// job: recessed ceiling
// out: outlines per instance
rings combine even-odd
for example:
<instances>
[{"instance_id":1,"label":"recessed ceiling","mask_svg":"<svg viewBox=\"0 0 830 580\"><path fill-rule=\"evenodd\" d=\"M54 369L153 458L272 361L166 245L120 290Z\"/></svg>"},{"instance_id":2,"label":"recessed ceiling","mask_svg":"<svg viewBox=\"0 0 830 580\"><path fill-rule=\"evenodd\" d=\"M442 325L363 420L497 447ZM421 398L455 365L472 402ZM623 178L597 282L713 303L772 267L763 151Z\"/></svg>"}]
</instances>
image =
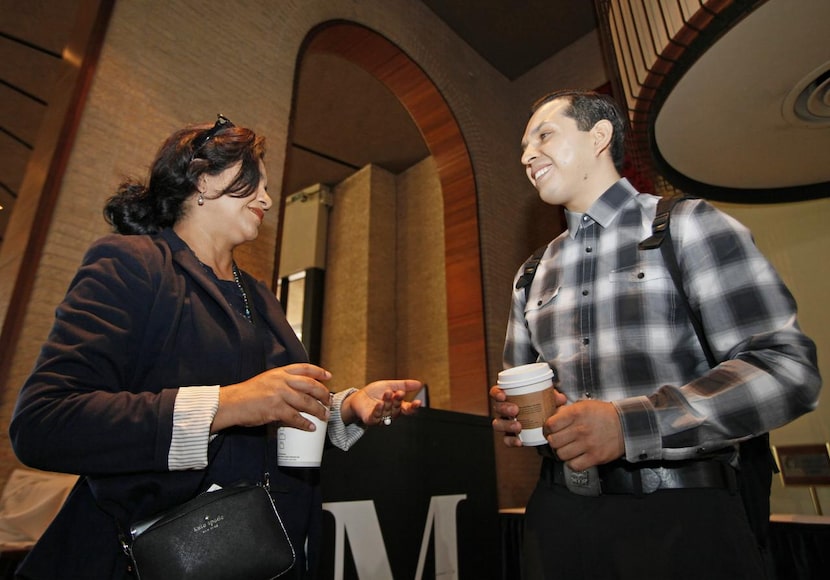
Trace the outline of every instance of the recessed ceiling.
<instances>
[{"instance_id":1,"label":"recessed ceiling","mask_svg":"<svg viewBox=\"0 0 830 580\"><path fill-rule=\"evenodd\" d=\"M394 95L379 81L361 68L337 56L310 52L302 59L297 86L291 144L287 157L287 167L283 194L290 195L316 183L334 185L369 163L376 165L396 174L429 156L429 151L412 119Z\"/></svg>"},{"instance_id":2,"label":"recessed ceiling","mask_svg":"<svg viewBox=\"0 0 830 580\"><path fill-rule=\"evenodd\" d=\"M774 201L827 195L830 182L830 79L830 54L827 43L827 27L830 22L830 3L826 0L768 0L716 41L694 64L678 82L666 99L655 121L654 134L655 144L664 163L691 183L691 192L714 198L738 201ZM791 188L802 188L801 194Z\"/></svg>"}]
</instances>

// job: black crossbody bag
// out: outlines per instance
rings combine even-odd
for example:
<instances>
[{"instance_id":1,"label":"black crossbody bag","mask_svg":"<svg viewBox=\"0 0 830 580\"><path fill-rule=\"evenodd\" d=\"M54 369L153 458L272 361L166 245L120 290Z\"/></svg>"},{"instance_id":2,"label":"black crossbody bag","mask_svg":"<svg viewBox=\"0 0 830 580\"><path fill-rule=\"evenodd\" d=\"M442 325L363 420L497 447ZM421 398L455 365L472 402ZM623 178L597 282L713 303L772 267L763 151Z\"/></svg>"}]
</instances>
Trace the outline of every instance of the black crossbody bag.
<instances>
[{"instance_id":1,"label":"black crossbody bag","mask_svg":"<svg viewBox=\"0 0 830 580\"><path fill-rule=\"evenodd\" d=\"M203 492L192 499L158 516L132 525L123 547L131 560L136 577L140 580L268 580L279 577L291 569L295 560L294 550L266 486L258 485L244 485Z\"/></svg>"}]
</instances>

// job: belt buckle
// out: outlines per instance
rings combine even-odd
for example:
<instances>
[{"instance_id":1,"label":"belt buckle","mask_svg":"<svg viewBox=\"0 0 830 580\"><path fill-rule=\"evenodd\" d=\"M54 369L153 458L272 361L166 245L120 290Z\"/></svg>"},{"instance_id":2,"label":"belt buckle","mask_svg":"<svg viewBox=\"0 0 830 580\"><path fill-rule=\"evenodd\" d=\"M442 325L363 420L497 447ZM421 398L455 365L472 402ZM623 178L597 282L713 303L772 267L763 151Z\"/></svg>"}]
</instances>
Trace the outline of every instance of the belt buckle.
<instances>
[{"instance_id":1,"label":"belt buckle","mask_svg":"<svg viewBox=\"0 0 830 580\"><path fill-rule=\"evenodd\" d=\"M642 468L640 471L642 493L646 494L650 494L660 488L662 482L662 478L658 470L662 468L653 469L651 468Z\"/></svg>"},{"instance_id":2,"label":"belt buckle","mask_svg":"<svg viewBox=\"0 0 830 580\"><path fill-rule=\"evenodd\" d=\"M593 467L583 471L572 471L564 462L562 465L566 487L572 493L584 496L593 497L601 495L601 488L599 475L597 467Z\"/></svg>"}]
</instances>

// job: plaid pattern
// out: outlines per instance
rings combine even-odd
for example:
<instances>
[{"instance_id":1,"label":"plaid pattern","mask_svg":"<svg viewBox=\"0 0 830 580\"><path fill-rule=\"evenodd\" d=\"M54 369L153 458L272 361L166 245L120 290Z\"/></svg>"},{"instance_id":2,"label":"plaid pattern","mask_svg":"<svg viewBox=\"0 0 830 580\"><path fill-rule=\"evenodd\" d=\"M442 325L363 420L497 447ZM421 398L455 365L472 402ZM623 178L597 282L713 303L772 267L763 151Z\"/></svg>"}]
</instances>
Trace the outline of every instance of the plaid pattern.
<instances>
[{"instance_id":1,"label":"plaid pattern","mask_svg":"<svg viewBox=\"0 0 830 580\"><path fill-rule=\"evenodd\" d=\"M572 401L587 398L612 401L620 412L628 461L690 458L735 445L739 441L782 425L815 408L821 383L816 366L815 344L798 329L795 301L768 261L758 251L747 228L701 199L682 202L672 210L671 232L686 291L694 308L699 311L706 334L719 365L711 370L658 250L640 250L637 243L649 236L659 197L639 193L623 178L603 194L586 214L567 213L569 229L550 243L540 263L526 302L524 290L514 290L504 350L504 368L544 360L554 368L560 389Z\"/></svg>"}]
</instances>

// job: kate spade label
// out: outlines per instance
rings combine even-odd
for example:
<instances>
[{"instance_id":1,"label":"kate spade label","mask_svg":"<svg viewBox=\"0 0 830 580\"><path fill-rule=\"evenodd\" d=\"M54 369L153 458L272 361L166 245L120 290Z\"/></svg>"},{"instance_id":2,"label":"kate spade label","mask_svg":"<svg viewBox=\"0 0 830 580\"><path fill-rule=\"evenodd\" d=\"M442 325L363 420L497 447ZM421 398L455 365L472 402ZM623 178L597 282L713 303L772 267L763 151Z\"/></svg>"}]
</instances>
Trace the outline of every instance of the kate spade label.
<instances>
[{"instance_id":1,"label":"kate spade label","mask_svg":"<svg viewBox=\"0 0 830 580\"><path fill-rule=\"evenodd\" d=\"M200 524L194 527L193 530L194 533L199 533L203 534L208 532L219 527L219 525L225 518L222 514L214 517L206 516L204 521Z\"/></svg>"}]
</instances>

